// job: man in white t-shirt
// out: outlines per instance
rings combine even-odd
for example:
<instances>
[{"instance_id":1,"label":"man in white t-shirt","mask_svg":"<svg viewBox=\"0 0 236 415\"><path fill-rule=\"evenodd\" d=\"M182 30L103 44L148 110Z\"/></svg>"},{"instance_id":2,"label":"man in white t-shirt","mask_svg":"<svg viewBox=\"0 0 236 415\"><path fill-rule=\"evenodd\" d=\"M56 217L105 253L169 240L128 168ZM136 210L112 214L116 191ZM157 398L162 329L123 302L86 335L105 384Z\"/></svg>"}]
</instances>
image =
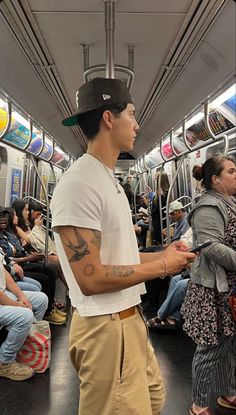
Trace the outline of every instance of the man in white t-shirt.
<instances>
[{"instance_id":1,"label":"man in white t-shirt","mask_svg":"<svg viewBox=\"0 0 236 415\"><path fill-rule=\"evenodd\" d=\"M79 88L77 96L78 112L62 122L65 126L79 125L89 141L87 153L77 160L62 177L54 192L51 206L56 246L62 268L69 287L71 302L76 309L72 319L69 345L71 358L80 378L80 394L79 415L112 415L117 414L158 415L164 403L164 388L159 368L152 348L149 342L145 323L137 306L140 302L140 294L145 293L143 281L179 272L190 261L196 258L193 254L179 250L184 247L179 242L171 246L161 253L139 253L127 199L123 189L115 178L114 169L120 151L132 151L138 129L133 102L127 87L121 80L96 78Z\"/></svg>"}]
</instances>

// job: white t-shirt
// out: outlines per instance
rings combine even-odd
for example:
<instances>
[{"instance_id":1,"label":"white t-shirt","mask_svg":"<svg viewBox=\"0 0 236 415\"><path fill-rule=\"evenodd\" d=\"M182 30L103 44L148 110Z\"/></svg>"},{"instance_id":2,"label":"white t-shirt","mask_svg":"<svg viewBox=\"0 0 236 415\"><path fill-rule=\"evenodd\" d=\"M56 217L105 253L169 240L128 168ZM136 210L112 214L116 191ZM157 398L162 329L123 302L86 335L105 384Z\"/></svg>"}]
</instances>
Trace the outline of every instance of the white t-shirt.
<instances>
[{"instance_id":1,"label":"white t-shirt","mask_svg":"<svg viewBox=\"0 0 236 415\"><path fill-rule=\"evenodd\" d=\"M117 192L113 172L91 155L85 154L74 163L68 171L64 173L54 191L51 206L53 231L58 226L66 225L91 229L101 231L101 245L100 252L102 265L132 265L139 264L140 260L137 242L132 222L131 214L127 198L122 187L117 183L120 193ZM90 296L83 295L75 279L64 251L59 235L55 232L55 241L62 268L69 287L71 302L78 310L81 316L89 316L107 314L120 311L140 303L140 295L145 292L144 283L112 293L99 294Z\"/></svg>"}]
</instances>

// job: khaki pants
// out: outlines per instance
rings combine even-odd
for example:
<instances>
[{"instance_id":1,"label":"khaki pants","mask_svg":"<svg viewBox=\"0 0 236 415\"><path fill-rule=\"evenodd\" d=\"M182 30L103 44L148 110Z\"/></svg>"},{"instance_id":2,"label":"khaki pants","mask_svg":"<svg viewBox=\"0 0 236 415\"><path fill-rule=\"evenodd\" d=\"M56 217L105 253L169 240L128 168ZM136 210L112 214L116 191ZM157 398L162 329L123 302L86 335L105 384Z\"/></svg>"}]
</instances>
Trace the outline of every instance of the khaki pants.
<instances>
[{"instance_id":1,"label":"khaki pants","mask_svg":"<svg viewBox=\"0 0 236 415\"><path fill-rule=\"evenodd\" d=\"M79 415L158 415L164 403L164 387L158 364L153 349L148 340L146 326L137 308L136 313L131 317L121 320L118 313L108 315L91 317L80 317L77 311L74 312L71 325L69 348L72 362L76 369L80 380L80 394Z\"/></svg>"}]
</instances>

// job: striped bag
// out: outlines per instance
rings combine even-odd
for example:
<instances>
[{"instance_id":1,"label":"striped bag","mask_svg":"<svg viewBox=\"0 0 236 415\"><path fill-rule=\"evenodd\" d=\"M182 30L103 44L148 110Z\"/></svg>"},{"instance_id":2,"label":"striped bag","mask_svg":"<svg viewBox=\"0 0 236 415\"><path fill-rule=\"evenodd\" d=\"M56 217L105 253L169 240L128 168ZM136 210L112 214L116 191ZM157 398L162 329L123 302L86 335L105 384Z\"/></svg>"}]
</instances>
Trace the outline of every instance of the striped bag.
<instances>
[{"instance_id":1,"label":"striped bag","mask_svg":"<svg viewBox=\"0 0 236 415\"><path fill-rule=\"evenodd\" d=\"M18 361L34 369L36 372L41 373L45 372L50 365L51 355L51 335L49 323L43 320L42 321L38 321L32 324L29 335L27 336L25 341L21 349L17 355L17 361Z\"/></svg>"}]
</instances>

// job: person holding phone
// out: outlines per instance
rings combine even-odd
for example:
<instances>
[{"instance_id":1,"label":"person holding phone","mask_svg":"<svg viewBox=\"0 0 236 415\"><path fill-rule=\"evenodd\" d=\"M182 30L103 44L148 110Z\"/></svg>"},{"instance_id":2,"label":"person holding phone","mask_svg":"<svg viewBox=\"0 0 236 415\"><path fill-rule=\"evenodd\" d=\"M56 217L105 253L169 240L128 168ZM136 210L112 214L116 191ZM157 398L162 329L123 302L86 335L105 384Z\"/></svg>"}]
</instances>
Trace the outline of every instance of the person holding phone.
<instances>
[{"instance_id":1,"label":"person holding phone","mask_svg":"<svg viewBox=\"0 0 236 415\"><path fill-rule=\"evenodd\" d=\"M167 273L178 272L190 261L195 259L195 254L180 250L181 242L170 246L162 253L139 253L128 200L123 189L117 181L114 170L120 151L132 151L139 126L135 117L135 109L131 95L125 83L117 79L95 78L80 87L77 96L78 112L63 121L66 126L79 125L88 140L88 150L62 176L54 191L51 203L52 222L56 245L62 268L69 286L70 298L75 309L72 319L69 344L71 359L80 379L80 394L79 413L85 415L112 415L116 414L159 415L164 403L165 391L161 374L153 349L148 339L147 329L139 305L141 301L140 296L145 291L143 282L149 279L164 277Z\"/></svg>"},{"instance_id":2,"label":"person holding phone","mask_svg":"<svg viewBox=\"0 0 236 415\"><path fill-rule=\"evenodd\" d=\"M236 190L236 168L235 161L229 157L217 156L206 160L201 169L202 183L206 191L195 205L189 215L189 220L193 233L193 245L203 244L208 238L213 243L202 249L190 270L190 279L182 309L184 320L184 329L197 345L193 360L192 371L193 384L192 389L193 404L189 412L192 415L212 415L213 413L210 408L210 399L213 392L218 395L218 404L224 408L236 409L235 365L236 359L236 324L229 303L229 296L236 286L236 204L233 195Z\"/></svg>"}]
</instances>

